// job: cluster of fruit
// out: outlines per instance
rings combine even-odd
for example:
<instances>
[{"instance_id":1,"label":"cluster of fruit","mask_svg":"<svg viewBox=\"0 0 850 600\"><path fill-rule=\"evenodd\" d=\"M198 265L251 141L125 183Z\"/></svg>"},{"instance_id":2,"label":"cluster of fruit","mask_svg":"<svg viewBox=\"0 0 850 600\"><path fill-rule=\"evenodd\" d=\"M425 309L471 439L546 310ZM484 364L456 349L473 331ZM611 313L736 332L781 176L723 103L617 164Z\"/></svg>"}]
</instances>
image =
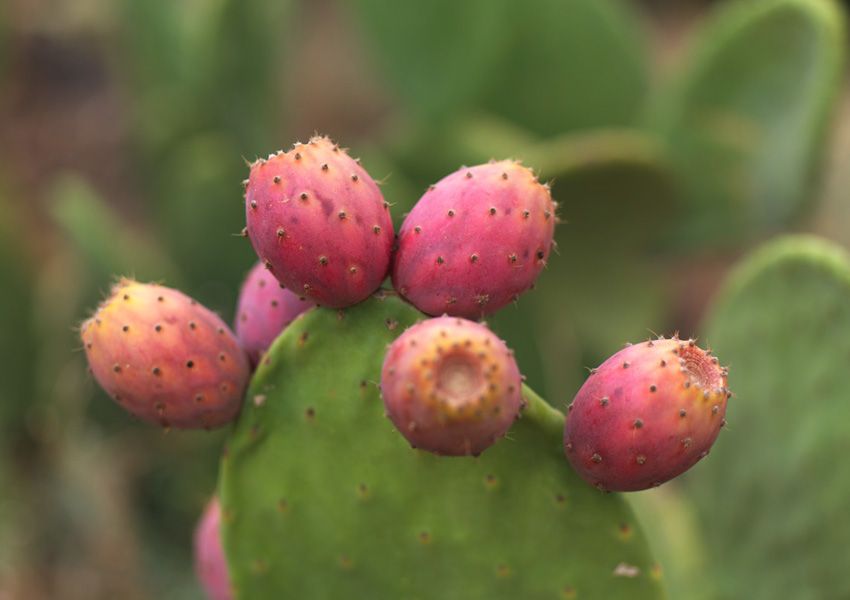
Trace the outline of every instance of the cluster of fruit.
<instances>
[{"instance_id":1,"label":"cluster of fruit","mask_svg":"<svg viewBox=\"0 0 850 600\"><path fill-rule=\"evenodd\" d=\"M396 237L388 204L363 166L327 138L319 137L254 162L245 183L246 226L244 230L259 258L240 291L234 334L217 315L176 290L122 279L80 331L93 376L117 403L139 418L171 428L215 428L237 418L251 373L275 338L299 314L316 306L340 310L366 300L389 275L398 294L429 317L401 334L388 348L381 375L381 390L388 417L414 447L445 456L478 455L506 434L524 407L522 377L512 351L479 320L510 303L533 286L553 250L557 207L547 186L516 161L502 161L461 168L430 187L408 215ZM657 485L685 471L707 453L722 426L727 399L726 372L714 357L690 340L658 339L626 347L593 371L571 405L565 424L564 449L569 462L585 480L605 491L637 490ZM199 531L199 558L209 555L209 531L216 533L217 507L212 504ZM222 567L203 572L225 573L220 549L213 552ZM213 581L206 589L220 589Z\"/></svg>"}]
</instances>

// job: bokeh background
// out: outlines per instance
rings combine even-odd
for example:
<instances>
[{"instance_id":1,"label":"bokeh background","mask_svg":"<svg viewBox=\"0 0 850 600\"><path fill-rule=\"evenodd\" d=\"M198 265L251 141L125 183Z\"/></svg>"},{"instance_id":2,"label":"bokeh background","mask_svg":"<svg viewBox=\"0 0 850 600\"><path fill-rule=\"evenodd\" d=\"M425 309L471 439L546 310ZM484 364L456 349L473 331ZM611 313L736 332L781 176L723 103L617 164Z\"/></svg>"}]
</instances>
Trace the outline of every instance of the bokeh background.
<instances>
[{"instance_id":1,"label":"bokeh background","mask_svg":"<svg viewBox=\"0 0 850 600\"><path fill-rule=\"evenodd\" d=\"M191 537L196 518L215 487L217 462L225 433L160 432L128 418L89 378L75 329L120 273L179 287L231 321L239 284L255 257L239 234L244 222L241 183L249 161L319 132L336 138L381 182L397 224L428 185L463 164L517 157L551 181L564 223L558 231L559 250L536 289L490 322L515 347L529 382L560 409L572 398L587 370L628 340L644 339L652 332L696 335L710 300L732 264L759 244L783 232L813 232L844 246L850 244L850 106L846 90L845 6L826 0L620 0L431 0L424 2L377 0L6 0L0 6L0 600L202 598L192 572ZM673 598L692 598L685 571L699 560L687 551L699 544L687 500L673 485L635 502L660 554L689 564L664 563ZM833 498L850 506L850 489L832 490Z\"/></svg>"}]
</instances>

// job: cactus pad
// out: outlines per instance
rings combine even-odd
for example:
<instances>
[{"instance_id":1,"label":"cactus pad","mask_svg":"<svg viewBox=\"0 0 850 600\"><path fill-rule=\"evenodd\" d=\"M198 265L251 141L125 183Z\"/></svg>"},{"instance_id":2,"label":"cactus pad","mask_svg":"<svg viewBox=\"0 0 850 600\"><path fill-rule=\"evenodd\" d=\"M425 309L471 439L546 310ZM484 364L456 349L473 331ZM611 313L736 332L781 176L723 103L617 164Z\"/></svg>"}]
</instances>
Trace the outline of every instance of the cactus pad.
<instances>
[{"instance_id":1,"label":"cactus pad","mask_svg":"<svg viewBox=\"0 0 850 600\"><path fill-rule=\"evenodd\" d=\"M846 510L850 488L850 473L841 465L842 450L850 447L847 359L850 354L850 260L842 249L816 238L793 236L769 244L738 268L721 294L708 324L706 340L732 366L729 381L736 394L729 402L729 429L697 473L685 481L707 540L711 567L704 572L718 589L712 598L842 598L850 596L850 574L846 567L846 545L850 516Z\"/></svg>"},{"instance_id":2,"label":"cactus pad","mask_svg":"<svg viewBox=\"0 0 850 600\"><path fill-rule=\"evenodd\" d=\"M507 436L478 457L445 458L412 449L384 416L377 385L386 345L423 315L393 296L379 296L342 312L319 308L298 318L275 342L254 375L244 409L223 456L220 489L223 512L223 536L236 598L322 597L337 598L633 598L660 598L662 594L657 574L634 516L619 496L600 493L581 481L564 460L561 444L563 417L527 388L524 393L529 406Z\"/></svg>"}]
</instances>

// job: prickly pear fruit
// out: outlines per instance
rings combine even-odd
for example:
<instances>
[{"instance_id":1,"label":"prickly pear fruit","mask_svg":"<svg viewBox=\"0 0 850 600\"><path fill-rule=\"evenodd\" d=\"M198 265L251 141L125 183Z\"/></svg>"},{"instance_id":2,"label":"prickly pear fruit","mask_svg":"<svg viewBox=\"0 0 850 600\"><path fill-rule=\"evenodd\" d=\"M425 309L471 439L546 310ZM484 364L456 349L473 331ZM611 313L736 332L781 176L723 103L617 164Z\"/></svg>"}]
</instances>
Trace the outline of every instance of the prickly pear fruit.
<instances>
[{"instance_id":1,"label":"prickly pear fruit","mask_svg":"<svg viewBox=\"0 0 850 600\"><path fill-rule=\"evenodd\" d=\"M445 316L423 321L411 327L391 344L383 363L381 389L387 413L397 428L413 446L441 455L478 455L507 432L522 407L521 376L512 353L500 339L484 325L463 319Z\"/></svg>"},{"instance_id":2,"label":"prickly pear fruit","mask_svg":"<svg viewBox=\"0 0 850 600\"><path fill-rule=\"evenodd\" d=\"M115 401L138 418L167 427L186 428L214 428L233 420L238 413L249 375L249 361L231 330L216 314L180 292L163 286L122 279L113 288L111 294L82 326L81 336L91 370L96 380Z\"/></svg>"},{"instance_id":3,"label":"prickly pear fruit","mask_svg":"<svg viewBox=\"0 0 850 600\"><path fill-rule=\"evenodd\" d=\"M392 270L393 284L400 294L422 311L432 315L446 314L477 319L506 305L531 287L548 260L553 241L556 207L546 186L540 183L530 170L513 161L500 161L462 169L444 178L425 193L404 221L399 234L398 247Z\"/></svg>"},{"instance_id":4,"label":"prickly pear fruit","mask_svg":"<svg viewBox=\"0 0 850 600\"><path fill-rule=\"evenodd\" d=\"M247 353L253 365L257 365L261 356L285 327L300 314L314 305L282 286L266 269L262 263L258 261L248 274L241 288L237 308L235 323L235 330L243 348Z\"/></svg>"},{"instance_id":5,"label":"prickly pear fruit","mask_svg":"<svg viewBox=\"0 0 850 600\"><path fill-rule=\"evenodd\" d=\"M634 491L656 486L684 472L707 454L723 425L728 396L726 369L719 366L717 358L696 346L693 340L659 339L626 347L612 356L591 374L572 402L565 424L564 443L566 456L577 472L591 484L608 491Z\"/></svg>"},{"instance_id":6,"label":"prickly pear fruit","mask_svg":"<svg viewBox=\"0 0 850 600\"><path fill-rule=\"evenodd\" d=\"M252 163L246 191L247 235L261 260L277 279L293 292L324 306L340 308L355 304L365 299L378 288L388 272L394 237L389 209L377 185L361 165L326 137L315 137L305 144L297 144L287 153L280 152Z\"/></svg>"},{"instance_id":7,"label":"prickly pear fruit","mask_svg":"<svg viewBox=\"0 0 850 600\"><path fill-rule=\"evenodd\" d=\"M210 600L230 600L233 596L220 534L221 512L219 501L214 497L208 504L196 528L194 536L194 553L196 577Z\"/></svg>"}]
</instances>

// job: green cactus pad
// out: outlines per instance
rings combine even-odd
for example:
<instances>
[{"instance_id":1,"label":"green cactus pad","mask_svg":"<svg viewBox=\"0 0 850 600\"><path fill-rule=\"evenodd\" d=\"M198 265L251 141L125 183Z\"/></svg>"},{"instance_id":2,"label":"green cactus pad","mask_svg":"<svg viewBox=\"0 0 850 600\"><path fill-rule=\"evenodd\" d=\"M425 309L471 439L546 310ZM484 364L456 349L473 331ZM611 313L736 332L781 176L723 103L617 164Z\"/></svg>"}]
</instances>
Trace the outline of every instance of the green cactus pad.
<instances>
[{"instance_id":1,"label":"green cactus pad","mask_svg":"<svg viewBox=\"0 0 850 600\"><path fill-rule=\"evenodd\" d=\"M418 116L427 118L428 127L473 108L492 112L543 135L557 134L565 131L633 123L642 107L647 86L646 53L638 21L625 3L617 0L528 0L522 3L485 0L431 0L414 4L381 0L355 0L353 16L362 26L362 38L387 80ZM593 67L589 69L588 56L593 56Z\"/></svg>"},{"instance_id":2,"label":"green cactus pad","mask_svg":"<svg viewBox=\"0 0 850 600\"><path fill-rule=\"evenodd\" d=\"M223 536L236 598L349 598L436 599L459 598L660 598L663 594L643 536L630 510L619 496L601 493L583 483L564 460L561 443L563 416L527 389L529 407L507 437L477 458L445 458L412 449L384 416L377 383L386 345L422 315L390 294L340 312L317 308L296 320L276 341L251 382L244 409L222 459L220 490L224 517Z\"/></svg>"},{"instance_id":3,"label":"green cactus pad","mask_svg":"<svg viewBox=\"0 0 850 600\"><path fill-rule=\"evenodd\" d=\"M708 544L710 567L702 571L710 598L746 598L753 600L780 598L850 598L850 574L846 561L847 535L850 530L850 474L842 460L850 444L848 382L850 347L850 259L842 249L818 238L793 236L769 244L738 267L719 297L707 326L705 339L730 368L729 385L736 395L729 401L727 429L721 434L710 456L685 479Z\"/></svg>"},{"instance_id":4,"label":"green cactus pad","mask_svg":"<svg viewBox=\"0 0 850 600\"><path fill-rule=\"evenodd\" d=\"M670 155L682 179L691 217L679 233L683 243L730 243L755 232L775 230L798 215L812 198L810 186L822 153L830 113L840 90L844 48L844 16L832 0L766 0L723 4L701 32L684 77L658 107L661 129L670 145Z\"/></svg>"}]
</instances>

